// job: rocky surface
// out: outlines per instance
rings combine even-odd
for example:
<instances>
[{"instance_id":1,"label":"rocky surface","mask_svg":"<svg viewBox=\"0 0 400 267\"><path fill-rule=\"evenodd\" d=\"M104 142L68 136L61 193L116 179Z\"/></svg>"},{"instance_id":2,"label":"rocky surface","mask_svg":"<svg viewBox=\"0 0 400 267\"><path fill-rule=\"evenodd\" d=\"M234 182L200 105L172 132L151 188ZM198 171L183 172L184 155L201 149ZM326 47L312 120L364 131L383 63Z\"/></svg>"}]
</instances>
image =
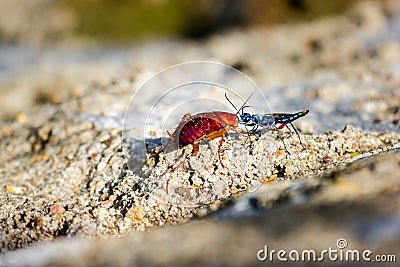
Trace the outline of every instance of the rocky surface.
<instances>
[{"instance_id":1,"label":"rocky surface","mask_svg":"<svg viewBox=\"0 0 400 267\"><path fill-rule=\"evenodd\" d=\"M257 252L267 245L270 249L299 249L338 249L336 242L339 238L345 238L349 249L370 249L376 254L395 254L399 243L399 181L397 172L400 158L398 154L389 154L370 160L355 163L348 167L354 171L337 172L326 179L303 179L292 182L276 183L263 187L253 195L234 203L230 203L216 213L217 220L211 218L193 221L184 225L158 229L116 239L84 239L60 240L48 245L35 246L31 249L12 252L6 255L7 263L23 266L27 264L33 266L51 266L55 264L62 266L100 266L105 265L124 266L128 264L171 265L181 266L210 264L214 266L236 266L266 264L257 260ZM273 262L279 263L276 258Z\"/></svg>"},{"instance_id":2,"label":"rocky surface","mask_svg":"<svg viewBox=\"0 0 400 267\"><path fill-rule=\"evenodd\" d=\"M257 264L257 251L267 246L274 249L327 249L335 246L338 238L345 238L350 249L370 249L376 254L396 254L399 250L399 161L400 77L399 12L383 10L377 2L364 2L342 16L329 18L307 24L232 32L212 37L201 43L168 41L140 46L128 51L122 59L117 56L109 66L125 66L125 71L107 81L77 84L58 98L48 97L46 101L32 110L20 113L12 120L5 120L0 123L0 200L2 204L0 208L0 264L22 266L167 265L253 265ZM256 82L266 97L272 110L278 112L291 112L309 108L311 113L295 123L301 132L300 139L294 134L285 135L286 152L275 132L264 131L260 138L229 134L222 147L221 155L228 168L222 168L216 154L219 139L201 142L199 155L192 158L183 169L169 172L192 147L163 154L157 159L150 152L139 169L125 164L124 140L122 133L125 111L131 97L149 76L169 65L194 59L219 61L239 68ZM148 112L147 105L151 105L163 92L155 88L127 114L141 125ZM184 72L185 77L195 77L196 73ZM177 112L172 117L177 121L183 114ZM160 138L160 129L156 129L154 138ZM97 70L82 70L83 75ZM170 185L167 192L165 188L167 179ZM190 97L203 96L195 92Z\"/></svg>"}]
</instances>

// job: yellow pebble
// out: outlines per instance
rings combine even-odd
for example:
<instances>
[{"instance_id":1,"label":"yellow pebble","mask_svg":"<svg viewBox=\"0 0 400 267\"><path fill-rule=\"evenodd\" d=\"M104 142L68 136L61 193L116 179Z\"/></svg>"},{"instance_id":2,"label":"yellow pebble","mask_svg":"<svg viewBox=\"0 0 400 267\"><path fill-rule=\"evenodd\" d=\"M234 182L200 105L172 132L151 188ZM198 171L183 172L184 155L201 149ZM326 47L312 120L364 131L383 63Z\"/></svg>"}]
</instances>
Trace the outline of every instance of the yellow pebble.
<instances>
[{"instance_id":1,"label":"yellow pebble","mask_svg":"<svg viewBox=\"0 0 400 267\"><path fill-rule=\"evenodd\" d=\"M23 192L23 188L15 186L9 184L7 185L6 186L6 190L11 193L14 194L22 194Z\"/></svg>"},{"instance_id":2,"label":"yellow pebble","mask_svg":"<svg viewBox=\"0 0 400 267\"><path fill-rule=\"evenodd\" d=\"M18 113L16 116L16 121L20 122L21 123L25 123L27 120L27 115L25 113L21 112L22 113Z\"/></svg>"}]
</instances>

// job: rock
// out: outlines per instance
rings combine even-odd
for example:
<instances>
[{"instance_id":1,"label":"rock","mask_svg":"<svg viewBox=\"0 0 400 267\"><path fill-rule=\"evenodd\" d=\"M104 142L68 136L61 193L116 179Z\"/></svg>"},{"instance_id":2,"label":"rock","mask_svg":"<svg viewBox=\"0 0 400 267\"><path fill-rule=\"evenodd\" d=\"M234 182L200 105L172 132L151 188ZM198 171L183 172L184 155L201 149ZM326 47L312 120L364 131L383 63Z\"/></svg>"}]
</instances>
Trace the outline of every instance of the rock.
<instances>
[{"instance_id":1,"label":"rock","mask_svg":"<svg viewBox=\"0 0 400 267\"><path fill-rule=\"evenodd\" d=\"M220 220L209 218L179 226L166 227L115 239L87 239L77 238L56 241L50 244L40 244L29 249L6 253L3 263L15 266L72 266L76 265L85 266L114 265L122 266L143 265L167 265L186 266L190 265L231 266L246 266L260 264L256 254L267 245L269 251L283 249L288 251L294 249L300 251L312 249L320 253L324 249L332 248L340 251L339 242L347 242L342 251L357 250L361 253L367 249L373 252L371 259L378 254L398 256L399 217L400 211L398 204L400 184L398 177L400 154L389 154L353 164L349 166L355 172L341 171L315 179L304 178L292 183L277 183L265 185L253 195L244 198L227 206L219 212L226 213L249 199L257 200L259 213L235 218L219 216ZM271 200L272 191L278 191L280 201ZM300 203L295 201L300 195L304 200ZM268 204L267 198L275 204L272 208ZM327 254L324 262L330 262ZM279 262L275 257L272 262ZM269 257L265 262L271 262ZM309 264L303 261L304 266Z\"/></svg>"}]
</instances>

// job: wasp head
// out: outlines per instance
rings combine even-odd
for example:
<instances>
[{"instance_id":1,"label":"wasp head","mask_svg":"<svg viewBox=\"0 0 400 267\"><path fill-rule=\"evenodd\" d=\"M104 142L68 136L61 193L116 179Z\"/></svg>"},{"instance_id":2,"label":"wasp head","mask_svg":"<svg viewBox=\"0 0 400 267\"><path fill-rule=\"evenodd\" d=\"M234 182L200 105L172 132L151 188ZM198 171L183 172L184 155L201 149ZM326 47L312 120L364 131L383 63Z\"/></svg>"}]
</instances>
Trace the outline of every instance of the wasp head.
<instances>
[{"instance_id":1,"label":"wasp head","mask_svg":"<svg viewBox=\"0 0 400 267\"><path fill-rule=\"evenodd\" d=\"M242 113L241 115L240 113L239 119L239 123L243 124L247 124L246 125L250 122L252 121L252 115L248 113Z\"/></svg>"}]
</instances>

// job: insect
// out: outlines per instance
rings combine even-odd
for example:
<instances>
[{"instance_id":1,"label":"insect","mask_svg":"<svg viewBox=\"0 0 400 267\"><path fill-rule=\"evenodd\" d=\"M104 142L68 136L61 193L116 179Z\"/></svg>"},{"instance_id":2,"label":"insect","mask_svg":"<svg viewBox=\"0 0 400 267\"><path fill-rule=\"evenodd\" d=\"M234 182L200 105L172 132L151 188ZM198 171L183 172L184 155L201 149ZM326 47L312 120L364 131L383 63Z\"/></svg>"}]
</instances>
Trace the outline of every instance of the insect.
<instances>
[{"instance_id":1,"label":"insect","mask_svg":"<svg viewBox=\"0 0 400 267\"><path fill-rule=\"evenodd\" d=\"M309 112L309 110L305 110L295 113L282 113L260 114L253 114L243 112L243 109L249 106L242 106L238 111L235 106L225 95L226 98L229 102L237 111L239 113L240 110L242 111L238 118L239 124L244 124L242 125L247 126L254 127L247 133L251 134L255 134L259 127L264 127L271 128L278 131L279 136L282 141L284 145L285 151L290 154L287 149L283 140L283 137L280 131L282 129L289 124L291 125L293 129L296 133L301 143L300 135L295 127L292 122L302 117L306 116ZM291 128L287 127L289 130Z\"/></svg>"},{"instance_id":2,"label":"insect","mask_svg":"<svg viewBox=\"0 0 400 267\"><path fill-rule=\"evenodd\" d=\"M169 143L167 143L166 147L173 143L178 145L180 149L190 144L194 147L190 157L196 155L199 150L199 142L205 138L212 139L221 137L218 148L218 156L222 167L225 167L221 160L220 153L220 149L223 143L225 134L229 131L238 127L238 116L235 114L219 111L210 112L200 113L195 115L185 114L181 120L178 126L172 134L168 132L170 139Z\"/></svg>"},{"instance_id":3,"label":"insect","mask_svg":"<svg viewBox=\"0 0 400 267\"><path fill-rule=\"evenodd\" d=\"M199 150L199 143L203 138L213 139L221 137L218 148L218 158L222 167L226 168L221 159L220 150L226 133L231 130L235 131L239 123L239 118L238 113L244 108L246 103L251 96L250 96L239 109L236 114L222 111L217 111L201 113L195 115L187 114L184 115L176 129L172 134L167 131L170 139L163 150L168 151L172 145L182 148L190 144L193 146L192 153L182 161L179 165L172 169L173 172L180 167L193 156L197 154ZM168 188L169 178L167 181L167 190Z\"/></svg>"},{"instance_id":4,"label":"insect","mask_svg":"<svg viewBox=\"0 0 400 267\"><path fill-rule=\"evenodd\" d=\"M283 136L279 130L283 129L286 125L290 131L290 129L287 125L290 124L297 135L299 139L301 146L302 144L299 133L295 127L292 122L308 114L310 110L304 110L299 112L290 114L291 113L283 113L261 114L256 114L252 115L248 113L243 113L239 119L239 123L243 124L247 126L251 126L253 127L250 131L250 133L255 133L259 127L269 127L273 129L278 131L279 136L283 143L285 149L287 153L289 153L283 140Z\"/></svg>"}]
</instances>

